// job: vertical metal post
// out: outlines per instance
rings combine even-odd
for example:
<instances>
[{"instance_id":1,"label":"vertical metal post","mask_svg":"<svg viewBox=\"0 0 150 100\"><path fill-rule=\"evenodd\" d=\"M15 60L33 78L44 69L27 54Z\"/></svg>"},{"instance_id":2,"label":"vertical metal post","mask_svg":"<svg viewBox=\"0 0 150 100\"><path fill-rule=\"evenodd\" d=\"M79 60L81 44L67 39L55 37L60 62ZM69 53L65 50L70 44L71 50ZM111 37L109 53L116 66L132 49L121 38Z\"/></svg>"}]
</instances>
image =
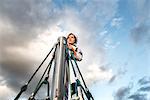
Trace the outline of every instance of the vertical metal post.
<instances>
[{"instance_id":1,"label":"vertical metal post","mask_svg":"<svg viewBox=\"0 0 150 100\"><path fill-rule=\"evenodd\" d=\"M51 100L63 100L63 98L65 95L65 87L64 83L65 67L65 50L66 38L64 37L59 37L58 40L57 50L56 51L55 62L52 80L51 96Z\"/></svg>"}]
</instances>

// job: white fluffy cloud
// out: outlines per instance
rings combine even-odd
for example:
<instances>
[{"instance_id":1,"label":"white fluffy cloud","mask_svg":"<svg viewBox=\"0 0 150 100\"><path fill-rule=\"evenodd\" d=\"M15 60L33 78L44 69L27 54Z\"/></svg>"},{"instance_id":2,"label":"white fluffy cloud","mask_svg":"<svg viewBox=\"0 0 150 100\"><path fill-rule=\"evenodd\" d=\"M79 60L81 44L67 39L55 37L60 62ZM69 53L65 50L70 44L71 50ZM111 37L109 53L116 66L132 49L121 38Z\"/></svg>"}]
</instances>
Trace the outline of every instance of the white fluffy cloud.
<instances>
[{"instance_id":1,"label":"white fluffy cloud","mask_svg":"<svg viewBox=\"0 0 150 100\"><path fill-rule=\"evenodd\" d=\"M15 92L13 91L5 85L0 85L0 91L1 89L0 94L0 99L3 100L10 100L14 98L12 96L16 95L15 94Z\"/></svg>"},{"instance_id":2,"label":"white fluffy cloud","mask_svg":"<svg viewBox=\"0 0 150 100\"><path fill-rule=\"evenodd\" d=\"M98 66L100 65L94 64L88 66L86 76L85 75L88 85L89 85L101 80L102 81L108 81L113 77L113 73L111 69L103 70L104 69Z\"/></svg>"}]
</instances>

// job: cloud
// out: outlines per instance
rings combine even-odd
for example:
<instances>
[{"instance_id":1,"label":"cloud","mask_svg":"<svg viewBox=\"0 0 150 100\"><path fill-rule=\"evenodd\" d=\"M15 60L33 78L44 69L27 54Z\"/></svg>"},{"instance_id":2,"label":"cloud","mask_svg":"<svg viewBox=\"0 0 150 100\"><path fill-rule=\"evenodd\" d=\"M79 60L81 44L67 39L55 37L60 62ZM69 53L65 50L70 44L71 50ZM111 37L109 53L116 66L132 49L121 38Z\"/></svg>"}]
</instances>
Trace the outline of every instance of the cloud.
<instances>
[{"instance_id":1,"label":"cloud","mask_svg":"<svg viewBox=\"0 0 150 100\"><path fill-rule=\"evenodd\" d=\"M3 100L7 100L5 99L9 100L13 99L12 96L13 95L15 95L15 92L11 90L11 89L4 85L2 85L1 87L0 85L0 90L4 92L1 92L0 95L0 99Z\"/></svg>"},{"instance_id":2,"label":"cloud","mask_svg":"<svg viewBox=\"0 0 150 100\"><path fill-rule=\"evenodd\" d=\"M120 42L119 41L115 42L117 41L113 41L113 40L110 33L107 31L105 30L99 33L99 40L96 40L101 43L99 43L105 50L109 49L113 49L117 48L120 44Z\"/></svg>"},{"instance_id":3,"label":"cloud","mask_svg":"<svg viewBox=\"0 0 150 100\"><path fill-rule=\"evenodd\" d=\"M90 65L89 66L86 73L89 73L87 74L86 75L85 77L89 86L90 84L95 83L101 80L102 81L109 81L113 76L112 70L111 69L107 69L102 67L98 67L98 65L94 64Z\"/></svg>"},{"instance_id":4,"label":"cloud","mask_svg":"<svg viewBox=\"0 0 150 100\"><path fill-rule=\"evenodd\" d=\"M148 100L146 98L146 94L137 94L139 93L132 95L128 98L130 99L135 100Z\"/></svg>"},{"instance_id":5,"label":"cloud","mask_svg":"<svg viewBox=\"0 0 150 100\"><path fill-rule=\"evenodd\" d=\"M45 44L41 42L42 43L39 43L40 41L38 37L42 32L44 32L47 27L53 26L53 24L59 20L58 15L60 18L59 12L56 12L52 11L52 6L49 5L53 5L48 1L42 2L44 1L36 1L24 0L20 1L16 0L12 1L6 0L1 0L0 9L0 61L0 76L2 76L2 78L0 82L0 85L5 84L8 91L11 89L11 91L18 91L23 84L27 81L27 78L29 78L35 69L35 66L37 66L43 58L43 56L39 56L41 51L46 53L48 51L41 50L44 45L45 47ZM3 98L7 99L5 95L4 94ZM51 7L51 10L49 10L49 6ZM0 94L2 94L1 90ZM49 51L49 48L45 48L48 49ZM31 84L33 85L34 82Z\"/></svg>"},{"instance_id":6,"label":"cloud","mask_svg":"<svg viewBox=\"0 0 150 100\"><path fill-rule=\"evenodd\" d=\"M111 83L125 75L127 71L128 70L124 69L126 67L122 68L119 68L117 73L113 75L113 76L109 81L108 83ZM125 64L124 66L126 66Z\"/></svg>"},{"instance_id":7,"label":"cloud","mask_svg":"<svg viewBox=\"0 0 150 100\"><path fill-rule=\"evenodd\" d=\"M148 92L149 90L150 92L150 86L144 86L146 87L142 87L138 90L140 91L144 91L142 92L146 91Z\"/></svg>"},{"instance_id":8,"label":"cloud","mask_svg":"<svg viewBox=\"0 0 150 100\"><path fill-rule=\"evenodd\" d=\"M107 1L101 0L102 1L96 0L94 1L92 1L88 2L81 12L81 16L83 15L82 19L85 24L86 22L86 24L85 28L92 31L96 31L98 29L95 27L101 27L107 23L105 22L109 22L107 21L114 16L117 10L116 11L117 7L116 2L118 2L118 0L114 0L116 1L112 0Z\"/></svg>"},{"instance_id":9,"label":"cloud","mask_svg":"<svg viewBox=\"0 0 150 100\"><path fill-rule=\"evenodd\" d=\"M150 10L150 2L148 0L144 0L142 1L138 0L138 1L135 0L128 3L133 4L132 7L134 7L133 9L135 10L131 11L135 14L135 18L134 18L136 22L132 29L131 30L130 35L131 33L131 38L133 39L134 43L142 43L146 44L145 43L149 45L150 33L150 28L149 30L150 24L149 25L150 21L150 12L149 14Z\"/></svg>"},{"instance_id":10,"label":"cloud","mask_svg":"<svg viewBox=\"0 0 150 100\"><path fill-rule=\"evenodd\" d=\"M130 93L131 88L129 87L122 87L120 88L119 88L115 95L115 100L127 100L128 96Z\"/></svg>"},{"instance_id":11,"label":"cloud","mask_svg":"<svg viewBox=\"0 0 150 100\"><path fill-rule=\"evenodd\" d=\"M119 27L121 25L123 18L119 17L120 18L113 18L111 24L112 27Z\"/></svg>"},{"instance_id":12,"label":"cloud","mask_svg":"<svg viewBox=\"0 0 150 100\"><path fill-rule=\"evenodd\" d=\"M138 83L141 85L145 85L149 83L150 83L150 77L145 77L147 76L144 77L140 79L139 79Z\"/></svg>"},{"instance_id":13,"label":"cloud","mask_svg":"<svg viewBox=\"0 0 150 100\"><path fill-rule=\"evenodd\" d=\"M130 83L128 86L119 88L116 93L115 96L115 100L126 100L130 99L135 100L149 100L148 97L149 99L148 94L149 96L150 86L147 85L147 82L145 85L146 80L145 82L145 79L147 79L147 77L144 77L139 80L141 81L138 80L139 85L140 83L140 87L137 83L137 87L135 84L134 86L132 82L131 86ZM144 85L143 82L143 80L144 81Z\"/></svg>"},{"instance_id":14,"label":"cloud","mask_svg":"<svg viewBox=\"0 0 150 100\"><path fill-rule=\"evenodd\" d=\"M117 76L118 75L113 75L109 81L108 83L111 83L116 80Z\"/></svg>"},{"instance_id":15,"label":"cloud","mask_svg":"<svg viewBox=\"0 0 150 100\"><path fill-rule=\"evenodd\" d=\"M47 27L52 25L59 20L61 13L62 12L53 11L53 4L49 1L41 2L43 1L36 1L24 0L20 1L16 0L12 1L7 0L3 0L1 1L0 10L0 24L2 28L1 27L0 34L0 42L1 46L15 45L24 46L22 45L27 45L32 39L36 38L37 35L44 30L48 28ZM50 6L51 8L48 7Z\"/></svg>"},{"instance_id":16,"label":"cloud","mask_svg":"<svg viewBox=\"0 0 150 100\"><path fill-rule=\"evenodd\" d=\"M142 24L137 25L139 26L134 27L131 31L131 35L133 39L134 42L137 43L149 43L150 35L150 30L148 25Z\"/></svg>"}]
</instances>

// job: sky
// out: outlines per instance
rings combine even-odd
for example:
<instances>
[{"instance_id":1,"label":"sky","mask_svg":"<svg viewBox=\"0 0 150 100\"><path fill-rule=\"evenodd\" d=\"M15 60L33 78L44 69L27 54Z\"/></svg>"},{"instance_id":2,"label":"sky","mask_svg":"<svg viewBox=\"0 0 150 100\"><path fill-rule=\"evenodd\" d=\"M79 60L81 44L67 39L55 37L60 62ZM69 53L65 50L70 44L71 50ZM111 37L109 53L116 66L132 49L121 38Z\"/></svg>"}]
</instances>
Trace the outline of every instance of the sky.
<instances>
[{"instance_id":1,"label":"sky","mask_svg":"<svg viewBox=\"0 0 150 100\"><path fill-rule=\"evenodd\" d=\"M78 62L79 66L87 85L95 100L150 100L150 30L150 0L0 0L0 100L13 100L19 92L21 86L25 84L49 51L60 36L67 36L68 33L73 32L78 38L78 47L83 51L83 61ZM31 94L31 87L23 96L19 99L22 100ZM39 77L37 75L35 79L31 84L31 86L38 81Z\"/></svg>"}]
</instances>

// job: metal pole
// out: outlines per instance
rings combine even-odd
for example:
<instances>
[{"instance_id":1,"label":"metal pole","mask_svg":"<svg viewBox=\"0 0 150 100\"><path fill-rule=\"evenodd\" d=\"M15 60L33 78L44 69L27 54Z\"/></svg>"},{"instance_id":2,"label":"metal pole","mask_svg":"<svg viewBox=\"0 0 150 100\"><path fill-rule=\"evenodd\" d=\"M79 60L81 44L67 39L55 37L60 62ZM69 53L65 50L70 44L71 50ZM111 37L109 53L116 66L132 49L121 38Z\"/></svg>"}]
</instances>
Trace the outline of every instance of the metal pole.
<instances>
[{"instance_id":1,"label":"metal pole","mask_svg":"<svg viewBox=\"0 0 150 100\"><path fill-rule=\"evenodd\" d=\"M65 62L64 64L65 60L65 51L66 39L65 37L61 37L59 38L58 39L58 43L56 52L55 61L54 69L53 74L51 93L51 100L63 100L63 98L65 95L65 87L64 83L65 67Z\"/></svg>"}]
</instances>

